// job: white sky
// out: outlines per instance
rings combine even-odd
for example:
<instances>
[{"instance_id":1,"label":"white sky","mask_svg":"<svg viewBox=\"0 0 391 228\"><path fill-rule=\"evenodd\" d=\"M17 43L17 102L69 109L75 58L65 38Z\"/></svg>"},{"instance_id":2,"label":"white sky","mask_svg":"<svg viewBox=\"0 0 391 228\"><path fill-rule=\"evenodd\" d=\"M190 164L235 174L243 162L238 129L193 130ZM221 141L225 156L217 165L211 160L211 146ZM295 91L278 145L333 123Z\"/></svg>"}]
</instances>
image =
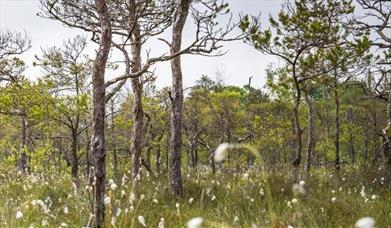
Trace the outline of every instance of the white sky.
<instances>
[{"instance_id":1,"label":"white sky","mask_svg":"<svg viewBox=\"0 0 391 228\"><path fill-rule=\"evenodd\" d=\"M226 43L224 49L229 51L225 56L212 58L196 56L186 56L182 57L182 61L184 80L184 87L191 86L204 73L214 78L216 71L220 71L224 74L224 78L228 84L241 85L247 84L249 76L253 76L253 81L252 85L256 87L262 87L265 81L265 69L275 58L263 55L241 41ZM40 70L32 66L32 62L35 54L39 55L42 48L54 46L62 47L62 41L84 32L79 30L70 28L63 26L60 22L54 21L36 16L39 11L39 0L0 0L0 29L8 29L14 31L21 31L25 30L32 38L32 47L23 57L29 67L25 74L30 78L33 79L41 75ZM280 8L283 0L226 0L230 4L231 12L235 15L239 15L239 13L258 15L261 11L266 23L269 13L276 14ZM158 76L157 83L158 87L169 86L171 82L170 68L168 63L156 64L155 71ZM148 49L155 50L160 50L167 47L159 42L153 42L148 45ZM184 42L191 39L192 35L191 30L191 20L187 20L188 31L184 33ZM94 50L95 46L91 46L89 50L90 56L94 58ZM117 74L121 74L120 70Z\"/></svg>"},{"instance_id":2,"label":"white sky","mask_svg":"<svg viewBox=\"0 0 391 228\"><path fill-rule=\"evenodd\" d=\"M228 50L227 54L221 57L183 56L182 62L184 81L184 87L191 86L203 74L207 74L213 78L217 71L223 73L226 83L242 86L248 83L248 77L253 76L252 86L260 88L264 85L266 76L265 70L270 63L278 63L277 58L270 56L266 56L240 41L225 43L224 50ZM81 30L65 27L60 22L38 17L36 15L39 11L39 0L0 0L0 29L8 29L12 31L21 31L25 30L32 38L32 48L25 53L23 57L29 67L25 74L30 78L34 79L42 75L39 68L31 66L34 59L34 55L40 55L42 48L47 48L53 46L61 47L64 40L71 38L79 34L84 34ZM262 11L263 25L264 27L268 26L268 14L276 15L279 11L284 0L226 0L230 6L231 12L235 15L237 20L240 13L246 14L257 15ZM169 86L171 83L171 76L169 62L155 65L155 72L158 77L156 83L158 87ZM148 43L144 53L148 50L152 50L151 56L167 52L167 46L161 42L154 41ZM184 35L184 46L189 42L194 35L192 21L188 19ZM92 43L88 49L91 59L95 57L95 47ZM121 75L122 72L120 68L117 72L109 72L106 78L110 78L116 75ZM114 59L118 60L118 56L113 54ZM225 23L223 18L220 24Z\"/></svg>"}]
</instances>

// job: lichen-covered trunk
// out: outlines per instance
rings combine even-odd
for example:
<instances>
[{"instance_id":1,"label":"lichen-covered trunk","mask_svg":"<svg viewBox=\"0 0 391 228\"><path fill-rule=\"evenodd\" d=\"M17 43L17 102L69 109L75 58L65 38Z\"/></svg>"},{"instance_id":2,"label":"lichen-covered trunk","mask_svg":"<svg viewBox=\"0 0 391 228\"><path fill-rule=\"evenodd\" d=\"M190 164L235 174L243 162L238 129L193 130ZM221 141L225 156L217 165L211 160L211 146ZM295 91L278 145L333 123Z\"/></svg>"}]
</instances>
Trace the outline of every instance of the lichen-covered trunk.
<instances>
[{"instance_id":1,"label":"lichen-covered trunk","mask_svg":"<svg viewBox=\"0 0 391 228\"><path fill-rule=\"evenodd\" d=\"M313 159L314 139L314 134L313 136L314 128L314 122L313 118L314 114L313 109L313 104L310 96L308 95L310 94L305 94L305 99L307 106L308 110L307 115L308 116L307 119L308 123L307 130L308 137L307 135L307 152L306 171L309 172L310 172L311 167Z\"/></svg>"},{"instance_id":2,"label":"lichen-covered trunk","mask_svg":"<svg viewBox=\"0 0 391 228\"><path fill-rule=\"evenodd\" d=\"M20 171L24 173L27 172L28 166L28 157L26 151L27 153L27 137L28 131L27 133L28 128L28 124L27 119L25 115L22 115L21 118L21 125L20 144L20 154L18 159L17 166L18 171Z\"/></svg>"},{"instance_id":3,"label":"lichen-covered trunk","mask_svg":"<svg viewBox=\"0 0 391 228\"><path fill-rule=\"evenodd\" d=\"M141 147L143 135L143 131L144 123L143 119L144 115L142 103L142 96L143 90L141 80L139 77L131 79L131 83L133 92L133 117L132 138L132 142L130 150L132 157L132 172L133 188L136 188L138 179L137 176L139 175L141 160L140 158L141 154ZM140 32L139 27L135 26L132 36L132 46L131 44L132 52L132 63L131 68L133 73L140 71L141 67L141 45Z\"/></svg>"},{"instance_id":4,"label":"lichen-covered trunk","mask_svg":"<svg viewBox=\"0 0 391 228\"><path fill-rule=\"evenodd\" d=\"M90 184L93 190L94 204L92 210L95 219L95 224L94 226L99 228L105 226L105 206L104 202L105 192L105 131L104 133L105 125L105 78L104 80L106 64L110 50L111 42L111 34L110 17L107 5L105 0L95 0L96 9L99 15L100 31L100 39L99 46L96 58L94 62L92 76L92 127L91 150L91 157Z\"/></svg>"},{"instance_id":5,"label":"lichen-covered trunk","mask_svg":"<svg viewBox=\"0 0 391 228\"><path fill-rule=\"evenodd\" d=\"M182 138L182 116L183 94L181 60L180 56L174 57L171 62L172 78L172 85L171 96L172 104L171 108L170 131L170 150L171 154L170 181L170 188L172 195L177 197L183 195L183 183L181 171L181 160ZM175 54L181 50L183 29L187 18L191 0L181 0L179 8L176 15L172 33L171 54Z\"/></svg>"}]
</instances>

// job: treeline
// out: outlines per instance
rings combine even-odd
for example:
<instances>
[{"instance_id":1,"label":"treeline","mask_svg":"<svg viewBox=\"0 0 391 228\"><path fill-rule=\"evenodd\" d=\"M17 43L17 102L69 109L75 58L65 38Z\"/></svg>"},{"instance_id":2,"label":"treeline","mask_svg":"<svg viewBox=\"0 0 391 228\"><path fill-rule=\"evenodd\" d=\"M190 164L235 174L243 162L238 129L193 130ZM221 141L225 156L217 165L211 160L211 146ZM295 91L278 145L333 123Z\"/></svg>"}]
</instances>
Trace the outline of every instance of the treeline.
<instances>
[{"instance_id":1,"label":"treeline","mask_svg":"<svg viewBox=\"0 0 391 228\"><path fill-rule=\"evenodd\" d=\"M204 75L188 91L184 100L183 137L183 159L184 167L193 168L208 166L215 172L213 152L220 143L245 143L257 147L270 169L292 164L294 145L292 107L289 97L281 96L266 89L256 89L249 84L242 87L226 85L222 82ZM8 113L4 110L1 121L3 128L1 142L2 159L4 166L10 168L22 163L24 158L18 153L23 145L28 160L26 165L31 172L49 172L70 173L76 180L79 176L79 168L83 174L88 173L88 158L90 139L90 94L54 96L52 92L58 90L51 80L34 84L26 82L15 87L8 87L2 90L1 99L2 108L8 106ZM382 159L382 128L387 120L384 102L371 99L366 92L372 88L367 80L352 80L343 87L338 88L339 96L341 164L349 166L378 164ZM150 82L145 88L143 99L145 121L143 133L141 164L153 176L169 170L169 131L170 109L169 88L158 89ZM333 166L336 158L335 149L335 94L331 86L321 85L309 95L312 102L313 140L313 150L304 145L306 167ZM134 106L132 93L120 93L109 101L106 113L106 133L108 160L108 172L117 177L131 166L130 147L132 143L129 139L133 124L131 112ZM229 157L225 166L237 168L252 164L252 157L245 152L234 151ZM303 141L308 142L310 138L308 134L309 108L304 106L300 108L300 122L303 127ZM21 110L19 114L15 114L10 110Z\"/></svg>"},{"instance_id":2,"label":"treeline","mask_svg":"<svg viewBox=\"0 0 391 228\"><path fill-rule=\"evenodd\" d=\"M70 27L81 29L90 34L90 38L79 36L65 41L63 47L48 47L34 57L34 66L41 70L43 76L34 81L24 74L26 66L20 55L30 48L32 42L26 34L3 30L0 35L0 119L2 128L0 140L1 160L4 169L12 171L15 166L21 173L40 172L70 173L76 186L87 182L94 200L89 226L94 223L99 227L104 223L105 177L109 175L118 178L130 171L133 187L132 191L136 194L141 171L146 170L150 175L169 174L169 190L173 196L180 197L183 193L182 168L210 167L212 173L223 167L238 170L255 164L255 158L239 148L231 149L225 164L215 164L214 155L215 149L219 144L249 145L259 151L266 166L274 169L293 165L296 181L301 171L323 166L334 166L337 171L344 167L379 165L384 160L388 171L391 165L391 96L390 61L391 39L388 35L391 13L389 1L352 0L287 1L275 18L270 15L269 28L263 28L260 17L241 14L239 22L233 22L227 2L221 1L147 1L141 0L119 1L54 1L42 0L39 16L59 21ZM181 62L181 56L187 54L207 56L224 55L223 42L242 41L264 54L276 56L281 62L267 69L267 85L260 90L250 83L242 87L228 85L204 75L191 88L183 88ZM153 84L156 77L150 70L155 63L171 61L172 86L158 91ZM145 44L150 40L160 40L168 54L152 57ZM182 44L182 33L190 24L195 24L194 39L186 46ZM85 49L90 42L98 45L96 56L88 56ZM118 52L123 58L119 61L110 59L110 52ZM109 69L119 75L108 80L105 75ZM355 6L363 9L363 15L354 15ZM126 92L126 82L130 82L131 93ZM163 38L166 33L171 33L171 41ZM148 52L147 59L141 59L143 51ZM225 16L228 22L220 25Z\"/></svg>"}]
</instances>

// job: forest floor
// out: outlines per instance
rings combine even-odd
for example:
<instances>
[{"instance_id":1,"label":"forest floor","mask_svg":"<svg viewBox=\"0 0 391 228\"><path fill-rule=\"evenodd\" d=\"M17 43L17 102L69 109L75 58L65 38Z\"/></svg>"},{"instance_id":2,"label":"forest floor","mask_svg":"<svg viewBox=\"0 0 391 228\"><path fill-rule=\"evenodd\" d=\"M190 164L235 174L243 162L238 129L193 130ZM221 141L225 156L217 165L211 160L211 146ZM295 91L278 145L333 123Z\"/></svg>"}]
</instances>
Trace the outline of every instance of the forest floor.
<instances>
[{"instance_id":1,"label":"forest floor","mask_svg":"<svg viewBox=\"0 0 391 228\"><path fill-rule=\"evenodd\" d=\"M311 176L303 177L301 183L293 186L290 169L284 168L278 169L283 171L263 171L253 168L239 173L233 170L222 169L214 175L206 168L184 171L185 194L179 201L169 196L166 175L157 177L141 175L138 198L130 193L131 184L125 175L116 181L108 179L106 203L107 209L107 227L142 227L145 219L145 227L184 227L191 218L202 217L204 222L202 227L352 227L359 218L369 216L375 219L377 227L391 227L391 184L381 176L381 171L374 168L343 170L339 176L332 170L323 169L313 170ZM0 176L1 181L0 194L0 227L82 227L86 225L89 217L89 207L87 189L83 185L76 191L69 177L56 174L33 175L27 176L3 172Z\"/></svg>"}]
</instances>

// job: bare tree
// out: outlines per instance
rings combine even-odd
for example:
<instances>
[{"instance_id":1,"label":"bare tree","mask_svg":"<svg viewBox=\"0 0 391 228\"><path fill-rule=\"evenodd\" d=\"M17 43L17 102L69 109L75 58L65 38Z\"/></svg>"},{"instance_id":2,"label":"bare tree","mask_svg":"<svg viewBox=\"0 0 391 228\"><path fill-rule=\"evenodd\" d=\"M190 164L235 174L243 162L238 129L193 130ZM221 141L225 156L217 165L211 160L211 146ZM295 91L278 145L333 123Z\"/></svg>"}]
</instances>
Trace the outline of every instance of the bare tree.
<instances>
[{"instance_id":1,"label":"bare tree","mask_svg":"<svg viewBox=\"0 0 391 228\"><path fill-rule=\"evenodd\" d=\"M71 142L71 148L70 159L72 178L75 184L79 185L78 177L79 163L80 158L79 151L81 134L87 129L89 125L85 120L88 110L87 104L89 91L89 78L91 71L90 59L83 53L87 45L87 41L85 37L77 36L72 39L65 41L63 49L53 47L43 51L42 57L36 57L38 61L33 65L39 65L45 74L45 78L53 82L56 87L53 93L56 97L57 106L56 111L52 116L52 119L68 128Z\"/></svg>"},{"instance_id":2,"label":"bare tree","mask_svg":"<svg viewBox=\"0 0 391 228\"><path fill-rule=\"evenodd\" d=\"M361 31L370 30L375 37L372 41L372 45L379 50L382 51L376 58L376 64L371 71L371 75L376 81L372 91L367 91L371 97L385 102L387 107L387 122L381 134L383 142L379 151L382 151L385 158L385 163L389 170L391 170L391 132L391 78L391 60L390 56L391 52L391 36L389 32L391 28L391 2L386 0L356 0L364 10L364 15L356 17L354 21L357 31Z\"/></svg>"},{"instance_id":3,"label":"bare tree","mask_svg":"<svg viewBox=\"0 0 391 228\"><path fill-rule=\"evenodd\" d=\"M21 33L4 30L6 31L0 30L0 82L16 82L20 78L22 78L22 73L25 69L25 65L23 61L15 56L23 53L28 50L31 46L31 40L29 36L25 33Z\"/></svg>"},{"instance_id":4,"label":"bare tree","mask_svg":"<svg viewBox=\"0 0 391 228\"><path fill-rule=\"evenodd\" d=\"M170 96L172 101L170 125L170 144L171 158L170 181L171 192L175 196L180 196L183 192L183 184L181 170L181 160L182 138L182 116L183 92L181 62L181 57L177 56L171 60L172 80L172 88ZM175 14L172 33L171 54L175 54L176 52L180 51L182 43L182 34L189 11L191 0L181 0L176 15Z\"/></svg>"},{"instance_id":5,"label":"bare tree","mask_svg":"<svg viewBox=\"0 0 391 228\"><path fill-rule=\"evenodd\" d=\"M109 55L111 44L112 35L111 33L110 16L108 8L105 0L95 0L96 9L99 16L99 21L100 37L99 46L95 61L93 66L92 77L93 104L92 109L92 128L91 151L91 155L92 165L90 173L91 186L94 192L95 203L93 211L95 218L95 227L104 227L105 217L105 206L104 202L105 192L105 158L106 154L105 149L105 135L104 131L105 127L105 106L106 102L105 91L105 77L106 63Z\"/></svg>"}]
</instances>

